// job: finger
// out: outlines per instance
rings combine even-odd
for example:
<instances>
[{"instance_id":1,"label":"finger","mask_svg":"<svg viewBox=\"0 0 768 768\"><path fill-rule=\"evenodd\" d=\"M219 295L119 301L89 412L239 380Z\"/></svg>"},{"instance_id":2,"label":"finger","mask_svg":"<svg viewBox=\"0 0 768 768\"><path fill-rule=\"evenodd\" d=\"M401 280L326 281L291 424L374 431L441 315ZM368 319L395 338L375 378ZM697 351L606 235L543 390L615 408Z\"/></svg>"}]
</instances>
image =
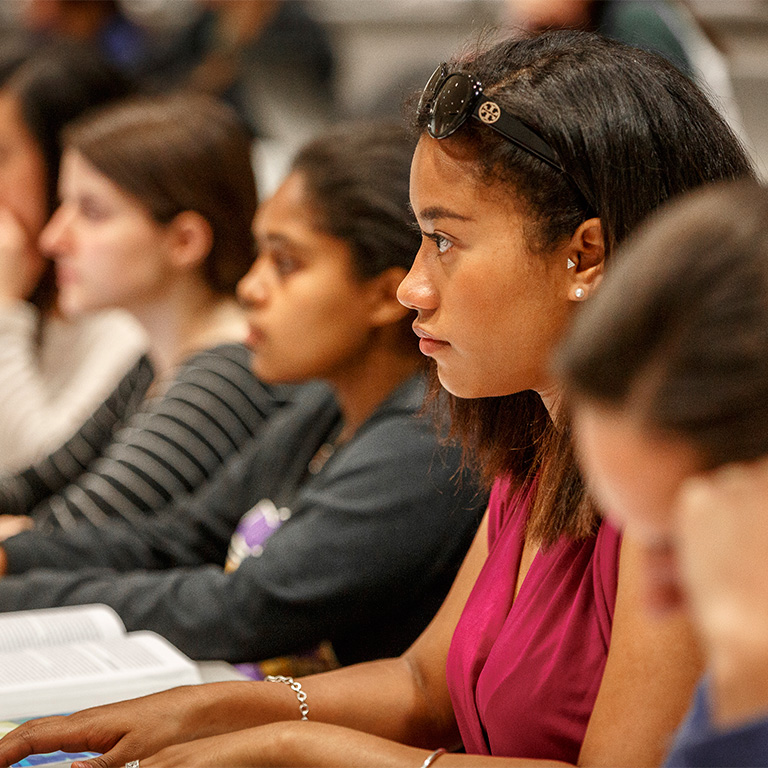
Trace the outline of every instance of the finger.
<instances>
[{"instance_id":1,"label":"finger","mask_svg":"<svg viewBox=\"0 0 768 768\"><path fill-rule=\"evenodd\" d=\"M48 742L45 737L45 725L52 722L61 721L62 717L58 716L50 718L43 718L22 724L10 732L0 740L0 766L9 766L29 755L38 752L53 751L59 747L47 748L49 743L57 743L58 739L54 737L52 742ZM42 723L43 729L39 728Z\"/></svg>"},{"instance_id":2,"label":"finger","mask_svg":"<svg viewBox=\"0 0 768 768\"><path fill-rule=\"evenodd\" d=\"M60 750L71 752L87 751L104 752L115 744L116 738L107 739L103 736L97 736L89 729L71 722L70 718L62 716L27 721L6 735L0 742L0 766L10 765L32 754L45 753Z\"/></svg>"},{"instance_id":3,"label":"finger","mask_svg":"<svg viewBox=\"0 0 768 768\"><path fill-rule=\"evenodd\" d=\"M100 768L105 765L100 758L94 758L87 760L82 760L74 761L70 764L70 768Z\"/></svg>"},{"instance_id":4,"label":"finger","mask_svg":"<svg viewBox=\"0 0 768 768\"><path fill-rule=\"evenodd\" d=\"M127 760L119 755L120 750L113 750L104 754L87 760L73 761L70 768L116 768L124 766L132 760L135 760L135 757Z\"/></svg>"},{"instance_id":5,"label":"finger","mask_svg":"<svg viewBox=\"0 0 768 768\"><path fill-rule=\"evenodd\" d=\"M125 736L112 745L105 745L101 750L94 747L87 747L78 751L91 751L104 753L95 757L84 760L75 761L71 764L73 768L121 768L127 764L141 759L142 761L154 751L139 740Z\"/></svg>"}]
</instances>

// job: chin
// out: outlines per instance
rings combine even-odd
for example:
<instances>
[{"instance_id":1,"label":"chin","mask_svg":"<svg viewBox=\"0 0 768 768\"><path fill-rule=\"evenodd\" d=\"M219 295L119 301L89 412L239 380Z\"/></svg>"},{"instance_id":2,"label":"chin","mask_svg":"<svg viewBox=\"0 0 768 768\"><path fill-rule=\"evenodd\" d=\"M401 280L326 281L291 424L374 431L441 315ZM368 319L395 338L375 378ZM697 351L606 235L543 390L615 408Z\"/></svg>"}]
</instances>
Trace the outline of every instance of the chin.
<instances>
[{"instance_id":1,"label":"chin","mask_svg":"<svg viewBox=\"0 0 768 768\"><path fill-rule=\"evenodd\" d=\"M515 354L494 354L493 349L485 348L470 353L464 352L460 355L441 355L433 358L438 379L443 387L454 396L464 399L472 399L506 397L531 389L537 389L536 383L539 379L539 371Z\"/></svg>"},{"instance_id":2,"label":"chin","mask_svg":"<svg viewBox=\"0 0 768 768\"><path fill-rule=\"evenodd\" d=\"M457 398L466 399L474 399L493 396L481 382L473 380L468 381L459 377L450 375L450 373L442 369L438 363L437 372L438 378L442 387L449 393Z\"/></svg>"},{"instance_id":3,"label":"chin","mask_svg":"<svg viewBox=\"0 0 768 768\"><path fill-rule=\"evenodd\" d=\"M257 352L251 367L255 376L265 383L274 385L283 384L293 384L304 380L301 375L297 375L295 371L288 370L279 366L271 366L258 359Z\"/></svg>"}]
</instances>

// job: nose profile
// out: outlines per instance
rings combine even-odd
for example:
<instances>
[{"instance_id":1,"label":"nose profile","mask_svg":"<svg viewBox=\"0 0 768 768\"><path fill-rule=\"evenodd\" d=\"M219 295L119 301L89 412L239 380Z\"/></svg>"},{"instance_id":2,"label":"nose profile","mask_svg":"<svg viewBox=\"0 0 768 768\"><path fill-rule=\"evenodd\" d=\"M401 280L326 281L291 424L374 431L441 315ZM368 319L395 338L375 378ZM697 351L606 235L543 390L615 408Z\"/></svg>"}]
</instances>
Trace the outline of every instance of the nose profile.
<instances>
[{"instance_id":1,"label":"nose profile","mask_svg":"<svg viewBox=\"0 0 768 768\"><path fill-rule=\"evenodd\" d=\"M410 270L400 284L397 291L397 300L407 308L421 312L437 309L437 294L427 269L420 249L415 258Z\"/></svg>"},{"instance_id":2,"label":"nose profile","mask_svg":"<svg viewBox=\"0 0 768 768\"><path fill-rule=\"evenodd\" d=\"M52 216L41 232L39 238L40 251L52 258L62 254L67 250L68 244L68 235L70 218L64 206L60 205L54 212Z\"/></svg>"},{"instance_id":3,"label":"nose profile","mask_svg":"<svg viewBox=\"0 0 768 768\"><path fill-rule=\"evenodd\" d=\"M241 304L245 306L258 306L262 305L267 301L268 295L268 291L261 266L261 260L257 257L246 275L242 277L237 286L237 297Z\"/></svg>"}]
</instances>

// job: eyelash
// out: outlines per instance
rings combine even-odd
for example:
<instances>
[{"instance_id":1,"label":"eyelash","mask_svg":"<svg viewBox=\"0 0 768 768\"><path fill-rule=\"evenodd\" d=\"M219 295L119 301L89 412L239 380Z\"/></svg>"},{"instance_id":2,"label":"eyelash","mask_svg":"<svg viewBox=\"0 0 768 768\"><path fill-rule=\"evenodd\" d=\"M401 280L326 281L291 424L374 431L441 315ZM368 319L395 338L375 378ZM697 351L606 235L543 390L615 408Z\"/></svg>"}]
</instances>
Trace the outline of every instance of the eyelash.
<instances>
[{"instance_id":1,"label":"eyelash","mask_svg":"<svg viewBox=\"0 0 768 768\"><path fill-rule=\"evenodd\" d=\"M89 202L81 202L79 206L81 215L88 220L98 222L105 220L108 216L107 211L99 206Z\"/></svg>"},{"instance_id":2,"label":"eyelash","mask_svg":"<svg viewBox=\"0 0 768 768\"><path fill-rule=\"evenodd\" d=\"M423 233L428 239L435 243L438 253L443 254L447 252L453 245L452 241L442 235L435 233ZM448 245L445 247L440 247L446 244Z\"/></svg>"},{"instance_id":3,"label":"eyelash","mask_svg":"<svg viewBox=\"0 0 768 768\"><path fill-rule=\"evenodd\" d=\"M296 271L300 267L298 260L291 256L277 253L272 256L272 262L279 277L284 278Z\"/></svg>"}]
</instances>

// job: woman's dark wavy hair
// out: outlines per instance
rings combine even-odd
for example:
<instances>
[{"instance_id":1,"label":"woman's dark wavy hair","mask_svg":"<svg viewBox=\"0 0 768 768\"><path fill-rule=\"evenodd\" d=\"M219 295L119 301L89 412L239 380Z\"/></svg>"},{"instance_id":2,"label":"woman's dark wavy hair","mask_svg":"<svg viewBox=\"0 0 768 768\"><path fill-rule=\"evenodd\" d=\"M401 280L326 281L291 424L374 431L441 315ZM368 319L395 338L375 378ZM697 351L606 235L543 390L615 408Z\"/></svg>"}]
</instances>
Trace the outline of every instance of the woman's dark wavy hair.
<instances>
[{"instance_id":1,"label":"woman's dark wavy hair","mask_svg":"<svg viewBox=\"0 0 768 768\"><path fill-rule=\"evenodd\" d=\"M602 223L607 256L642 219L668 198L709 182L753 176L752 166L739 141L702 92L663 58L587 32L557 31L502 41L483 51L461 56L448 68L473 74L483 85L484 93L538 132L556 150L566 170L590 196ZM432 375L432 399L438 403L447 398L452 417L452 435L463 442L466 460L476 464L488 482L500 475L510 475L518 484L538 480L528 531L532 538L546 544L564 534L578 539L592 533L597 521L596 509L587 495L574 459L567 418L555 428L539 396L530 390L498 398L463 400L444 393ZM525 234L532 252L543 258L569 239L579 225L593 214L569 177L524 151L472 118L446 141L460 144L473 160L473 169L482 183L506 183L526 208L533 224ZM420 135L426 130L428 115L426 106L415 118L414 130Z\"/></svg>"},{"instance_id":2,"label":"woman's dark wavy hair","mask_svg":"<svg viewBox=\"0 0 768 768\"><path fill-rule=\"evenodd\" d=\"M57 204L57 183L61 154L61 133L68 123L97 107L125 97L134 92L134 85L128 78L104 59L97 50L84 44L62 41L43 44L23 35L6 35L0 41L0 89L7 90L17 98L24 124L42 153L46 176L47 214L50 218ZM41 309L49 309L55 301L55 278L52 261L30 300Z\"/></svg>"},{"instance_id":3,"label":"woman's dark wavy hair","mask_svg":"<svg viewBox=\"0 0 768 768\"><path fill-rule=\"evenodd\" d=\"M363 280L372 278L392 267L410 268L420 245L420 237L414 225L409 200L409 175L415 141L400 123L354 123L336 128L311 142L300 151L292 163L292 170L303 176L308 196L318 219L317 224L319 229L346 242L351 250L353 266L358 277ZM410 328L410 317L404 335L407 343L415 345L418 341Z\"/></svg>"},{"instance_id":4,"label":"woman's dark wavy hair","mask_svg":"<svg viewBox=\"0 0 768 768\"><path fill-rule=\"evenodd\" d=\"M768 190L750 181L722 183L691 194L664 207L621 247L621 260L596 297L583 311L556 356L556 369L571 395L632 413L643 426L692 441L710 468L731 462L751 461L768 453L768 223Z\"/></svg>"},{"instance_id":5,"label":"woman's dark wavy hair","mask_svg":"<svg viewBox=\"0 0 768 768\"><path fill-rule=\"evenodd\" d=\"M317 225L325 232L346 241L352 247L353 263L360 279L371 278L394 266L410 269L421 240L414 226L409 201L409 175L415 142L399 123L378 123L353 123L333 129L303 147L293 161L291 169L303 176L308 194L319 220Z\"/></svg>"}]
</instances>

